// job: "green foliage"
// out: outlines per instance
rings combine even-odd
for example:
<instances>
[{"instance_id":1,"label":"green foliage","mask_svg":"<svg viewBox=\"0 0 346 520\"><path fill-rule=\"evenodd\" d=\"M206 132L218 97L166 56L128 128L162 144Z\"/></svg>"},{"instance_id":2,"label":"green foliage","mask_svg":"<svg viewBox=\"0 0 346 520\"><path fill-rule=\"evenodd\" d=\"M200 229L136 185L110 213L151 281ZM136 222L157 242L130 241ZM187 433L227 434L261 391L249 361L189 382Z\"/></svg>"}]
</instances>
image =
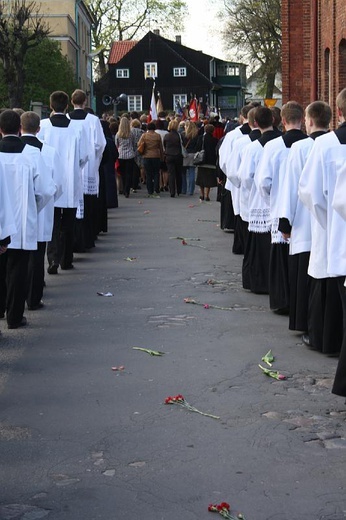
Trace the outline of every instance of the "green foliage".
<instances>
[{"instance_id":1,"label":"green foliage","mask_svg":"<svg viewBox=\"0 0 346 520\"><path fill-rule=\"evenodd\" d=\"M226 45L234 48L236 55L239 60L247 60L252 68L259 68L260 72L259 82L266 85L266 97L272 97L272 92L274 85L275 74L281 70L281 0L225 0L225 6L228 19L226 23L226 27L223 36Z\"/></svg>"},{"instance_id":2,"label":"green foliage","mask_svg":"<svg viewBox=\"0 0 346 520\"><path fill-rule=\"evenodd\" d=\"M46 39L37 46L28 50L24 61L25 81L22 108L26 110L30 109L30 101L40 101L45 105L49 105L49 97L51 93L56 90L61 90L65 91L70 95L73 90L78 87L71 64L68 62L67 58L62 55L60 49L60 44L54 40ZM0 107L9 106L7 90L4 80L3 70L0 64Z\"/></svg>"}]
</instances>

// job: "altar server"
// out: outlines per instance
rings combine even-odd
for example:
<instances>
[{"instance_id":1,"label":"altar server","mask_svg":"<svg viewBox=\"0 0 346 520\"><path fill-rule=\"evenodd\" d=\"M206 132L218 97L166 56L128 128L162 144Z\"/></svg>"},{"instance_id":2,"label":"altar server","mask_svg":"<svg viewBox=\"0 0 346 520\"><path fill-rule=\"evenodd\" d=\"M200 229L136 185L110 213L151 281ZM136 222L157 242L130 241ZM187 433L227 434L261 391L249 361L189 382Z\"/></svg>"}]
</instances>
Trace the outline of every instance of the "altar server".
<instances>
[{"instance_id":1,"label":"altar server","mask_svg":"<svg viewBox=\"0 0 346 520\"><path fill-rule=\"evenodd\" d=\"M240 212L243 219L248 222L248 235L246 249L244 255L244 262L246 259L248 282L248 289L255 293L268 294L269 276L270 230L271 226L269 205L266 201L259 193L254 182L256 171L266 143L280 136L281 132L273 128L273 115L271 109L264 107L256 107L254 115L256 124L261 133L261 137L247 146L243 153L242 161L238 172L240 187Z\"/></svg>"},{"instance_id":2,"label":"altar server","mask_svg":"<svg viewBox=\"0 0 346 520\"><path fill-rule=\"evenodd\" d=\"M320 225L326 232L316 237L319 256L314 258L311 252L309 269L321 267L325 269L329 276L337 278L337 282L343 307L343 322L344 326L342 347L332 392L341 396L346 396L346 330L345 326L346 320L346 289L344 285L346 272L346 222L340 214L333 208L332 204L335 193L336 180L345 173L346 157L346 88L338 94L336 101L338 116L341 124L338 129L316 139L301 176L299 186L299 195L304 204L308 207ZM333 303L329 302L331 306L330 312L333 312Z\"/></svg>"},{"instance_id":3,"label":"altar server","mask_svg":"<svg viewBox=\"0 0 346 520\"><path fill-rule=\"evenodd\" d=\"M37 213L44 207L55 192L55 185L42 174L44 167L39 150L24 144L19 137L20 127L20 116L12 110L6 110L0 114L0 131L3 137L0 143L0 176L7 186L9 211L13 212L16 232L11 235L11 241L6 252L0 256L0 278L5 281L5 287L1 287L0 298L0 309L6 309L7 324L9 329L14 329L27 324L26 319L23 315L26 295L26 281L29 252L37 248Z\"/></svg>"},{"instance_id":4,"label":"altar server","mask_svg":"<svg viewBox=\"0 0 346 520\"><path fill-rule=\"evenodd\" d=\"M67 115L72 120L72 124L84 128L88 139L87 145L88 149L88 161L82 169L84 209L84 213L82 217L84 234L85 247L89 249L95 246L94 242L97 234L97 199L99 192L99 168L106 143L103 130L100 121L98 117L86 111L87 98L86 94L83 90L77 89L71 94L71 100L74 110ZM79 219L77 217L77 224Z\"/></svg>"},{"instance_id":5,"label":"altar server","mask_svg":"<svg viewBox=\"0 0 346 520\"><path fill-rule=\"evenodd\" d=\"M286 133L282 136L267 143L258 168L256 183L261 194L270 205L271 231L271 243L269 278L269 288L270 308L280 314L288 314L289 308L288 252L289 245L287 240L283 238L278 228L280 212L280 198L281 186L285 173L287 159L291 146L295 142L308 137L301 131L301 127L304 114L303 108L297 102L291 101L283 106L281 114Z\"/></svg>"},{"instance_id":6,"label":"altar server","mask_svg":"<svg viewBox=\"0 0 346 520\"><path fill-rule=\"evenodd\" d=\"M44 263L46 248L46 243L51 240L53 227L54 213L54 201L58 199L62 193L62 180L63 170L59 154L54 148L39 140L36 136L40 129L40 119L37 113L28 111L21 115L21 140L26 144L34 147L40 150L45 167L42 174L53 181L55 185L55 192L43 210L38 213L38 242L36 251L31 251L29 256L28 275L28 284L27 303L29 310L37 310L43 307L42 299L44 284Z\"/></svg>"},{"instance_id":7,"label":"altar server","mask_svg":"<svg viewBox=\"0 0 346 520\"><path fill-rule=\"evenodd\" d=\"M230 164L232 161L232 152L235 141L245 135L250 134L251 130L247 119L249 111L254 107L250 104L243 107L241 110L240 118L241 126L237 127L233 130L227 133L219 150L219 166L226 176L230 169ZM238 208L238 190L227 177L225 189L231 193L231 198L224 196L221 200L221 205L229 204L231 203L233 207L233 213L238 215L238 219L235 215L234 222L234 240L232 250L234 254L244 254L244 249L239 231L239 211L237 214ZM221 213L227 213L227 208L221 207Z\"/></svg>"},{"instance_id":8,"label":"altar server","mask_svg":"<svg viewBox=\"0 0 346 520\"><path fill-rule=\"evenodd\" d=\"M73 125L70 119L66 116L69 100L68 95L62 91L54 91L50 97L50 105L52 112L50 118L42 120L39 132L37 136L40 140L56 149L60 155L63 173L62 186L62 194L55 202L54 219L52 239L48 244L47 251L49 266L47 272L52 275L57 274L59 265L64 270L73 269L73 250L75 218L78 204L83 195L83 191L81 170L88 160L88 141L83 129Z\"/></svg>"},{"instance_id":9,"label":"altar server","mask_svg":"<svg viewBox=\"0 0 346 520\"><path fill-rule=\"evenodd\" d=\"M341 302L335 280L326 278L327 272L321 280L320 266L317 273L308 269L311 247L311 226L316 227L315 237L325 233L306 207L302 203L298 197L298 187L301 174L315 140L328 131L332 115L329 105L321 101L315 101L306 108L305 115L305 127L310 138L293 144L287 162L287 168L281 192L281 216L279 227L283 232L285 237L290 238L289 274L290 290L290 314L289 329L294 330L301 330L305 332L302 337L303 342L310 347L328 354L335 354L340 350L342 333L340 325L341 307ZM330 318L325 319L324 310L329 307L326 298L335 300L335 312ZM317 254L315 248L311 255ZM340 302L338 308L336 302Z\"/></svg>"}]
</instances>

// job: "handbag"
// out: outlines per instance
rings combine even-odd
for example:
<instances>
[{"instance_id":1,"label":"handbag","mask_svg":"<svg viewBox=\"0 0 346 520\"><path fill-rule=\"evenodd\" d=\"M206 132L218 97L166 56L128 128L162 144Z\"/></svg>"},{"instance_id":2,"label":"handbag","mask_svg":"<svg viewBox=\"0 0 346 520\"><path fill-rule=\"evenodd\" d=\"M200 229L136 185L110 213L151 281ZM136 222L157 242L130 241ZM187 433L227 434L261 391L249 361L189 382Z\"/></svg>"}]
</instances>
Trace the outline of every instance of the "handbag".
<instances>
[{"instance_id":1,"label":"handbag","mask_svg":"<svg viewBox=\"0 0 346 520\"><path fill-rule=\"evenodd\" d=\"M200 150L194 154L193 160L193 164L196 165L200 165L204 163L205 161L205 150Z\"/></svg>"},{"instance_id":2,"label":"handbag","mask_svg":"<svg viewBox=\"0 0 346 520\"><path fill-rule=\"evenodd\" d=\"M138 153L141 155L143 155L145 151L145 142L143 138L142 140L139 144L137 148Z\"/></svg>"},{"instance_id":3,"label":"handbag","mask_svg":"<svg viewBox=\"0 0 346 520\"><path fill-rule=\"evenodd\" d=\"M195 165L200 165L204 163L205 161L205 156L206 154L204 148L204 136L203 134L202 149L194 154L193 163Z\"/></svg>"}]
</instances>

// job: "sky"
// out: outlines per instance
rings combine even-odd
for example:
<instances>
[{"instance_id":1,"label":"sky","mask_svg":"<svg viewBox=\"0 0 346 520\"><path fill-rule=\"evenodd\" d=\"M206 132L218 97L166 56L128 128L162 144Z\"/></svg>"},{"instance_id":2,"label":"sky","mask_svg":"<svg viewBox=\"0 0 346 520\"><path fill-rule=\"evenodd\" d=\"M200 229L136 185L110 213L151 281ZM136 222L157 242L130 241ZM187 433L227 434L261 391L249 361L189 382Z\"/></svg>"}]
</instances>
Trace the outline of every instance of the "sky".
<instances>
[{"instance_id":1,"label":"sky","mask_svg":"<svg viewBox=\"0 0 346 520\"><path fill-rule=\"evenodd\" d=\"M219 58L226 59L228 55L223 48L223 42L220 34L222 27L221 17L217 17L218 11L222 9L224 4L222 0L186 0L190 14L185 22L185 29L182 33L182 44L193 49L202 51L206 54Z\"/></svg>"}]
</instances>

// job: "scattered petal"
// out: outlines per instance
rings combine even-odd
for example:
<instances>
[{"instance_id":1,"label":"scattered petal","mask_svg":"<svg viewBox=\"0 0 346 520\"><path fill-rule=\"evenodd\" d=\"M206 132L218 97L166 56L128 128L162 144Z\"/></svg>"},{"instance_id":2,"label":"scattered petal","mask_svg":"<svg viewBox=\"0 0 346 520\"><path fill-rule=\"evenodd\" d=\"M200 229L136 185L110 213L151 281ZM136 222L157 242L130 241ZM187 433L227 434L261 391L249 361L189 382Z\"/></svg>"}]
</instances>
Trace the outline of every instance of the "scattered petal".
<instances>
[{"instance_id":1,"label":"scattered petal","mask_svg":"<svg viewBox=\"0 0 346 520\"><path fill-rule=\"evenodd\" d=\"M125 366L120 366L116 367L118 366L113 366L112 369L112 371L123 371L125 368Z\"/></svg>"},{"instance_id":2,"label":"scattered petal","mask_svg":"<svg viewBox=\"0 0 346 520\"><path fill-rule=\"evenodd\" d=\"M147 211L144 211L145 216L146 214L150 214L152 212L149 210L145 210Z\"/></svg>"},{"instance_id":3,"label":"scattered petal","mask_svg":"<svg viewBox=\"0 0 346 520\"><path fill-rule=\"evenodd\" d=\"M135 257L126 257L124 260L131 262L135 261L138 259Z\"/></svg>"},{"instance_id":4,"label":"scattered petal","mask_svg":"<svg viewBox=\"0 0 346 520\"><path fill-rule=\"evenodd\" d=\"M105 293L103 292L97 292L97 295L107 297L111 297L114 295L110 292Z\"/></svg>"}]
</instances>

